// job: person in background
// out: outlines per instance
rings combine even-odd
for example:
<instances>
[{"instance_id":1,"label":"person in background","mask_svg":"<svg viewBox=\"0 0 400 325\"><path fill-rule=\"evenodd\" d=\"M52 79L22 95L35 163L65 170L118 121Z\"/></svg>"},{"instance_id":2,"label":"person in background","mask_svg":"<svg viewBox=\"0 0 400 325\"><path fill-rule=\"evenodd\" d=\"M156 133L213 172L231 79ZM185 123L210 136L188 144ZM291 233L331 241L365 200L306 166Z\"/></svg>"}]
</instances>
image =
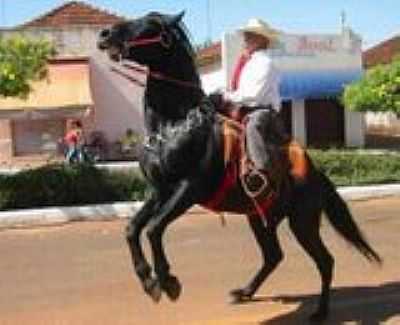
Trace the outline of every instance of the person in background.
<instances>
[{"instance_id":1,"label":"person in background","mask_svg":"<svg viewBox=\"0 0 400 325\"><path fill-rule=\"evenodd\" d=\"M140 135L135 132L130 128L128 128L123 136L120 141L121 147L121 152L129 156L134 156L132 157L137 158L137 146L141 139Z\"/></svg>"},{"instance_id":2,"label":"person in background","mask_svg":"<svg viewBox=\"0 0 400 325\"><path fill-rule=\"evenodd\" d=\"M231 102L241 107L247 112L246 135L248 154L254 166L253 172L246 176L247 181L255 191L265 184L265 179L259 171L267 171L271 169L273 161L272 153L273 146L289 140L278 113L281 107L281 99L279 91L280 75L272 60L269 50L277 39L278 33L261 20L253 18L248 21L247 25L239 30L243 35L244 45L241 54L238 59L233 72L230 89L222 94L223 103ZM275 139L267 138L266 134L274 134ZM277 132L270 132L272 127Z\"/></svg>"},{"instance_id":3,"label":"person in background","mask_svg":"<svg viewBox=\"0 0 400 325\"><path fill-rule=\"evenodd\" d=\"M64 141L67 147L66 160L67 163L82 162L83 160L83 154L82 149L84 142L82 123L78 120L76 120L71 122L70 128L64 137Z\"/></svg>"}]
</instances>

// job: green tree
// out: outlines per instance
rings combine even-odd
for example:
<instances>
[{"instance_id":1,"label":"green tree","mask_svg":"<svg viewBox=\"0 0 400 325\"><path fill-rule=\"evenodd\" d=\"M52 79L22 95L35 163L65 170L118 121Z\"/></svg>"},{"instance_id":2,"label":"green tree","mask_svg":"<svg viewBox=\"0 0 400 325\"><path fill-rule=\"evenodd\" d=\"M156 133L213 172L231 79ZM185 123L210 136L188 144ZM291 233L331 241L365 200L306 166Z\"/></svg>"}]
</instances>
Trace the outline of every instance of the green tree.
<instances>
[{"instance_id":1,"label":"green tree","mask_svg":"<svg viewBox=\"0 0 400 325\"><path fill-rule=\"evenodd\" d=\"M9 97L27 97L31 89L30 82L42 79L47 76L47 60L54 54L54 50L52 46L48 41L42 40L35 40L26 38L22 36L15 36L10 38L0 38L0 96Z\"/></svg>"},{"instance_id":2,"label":"green tree","mask_svg":"<svg viewBox=\"0 0 400 325\"><path fill-rule=\"evenodd\" d=\"M396 57L390 64L376 66L367 71L363 77L363 78L356 82L351 84L346 87L343 96L343 102L346 108L357 111L390 111L400 115L400 57Z\"/></svg>"}]
</instances>

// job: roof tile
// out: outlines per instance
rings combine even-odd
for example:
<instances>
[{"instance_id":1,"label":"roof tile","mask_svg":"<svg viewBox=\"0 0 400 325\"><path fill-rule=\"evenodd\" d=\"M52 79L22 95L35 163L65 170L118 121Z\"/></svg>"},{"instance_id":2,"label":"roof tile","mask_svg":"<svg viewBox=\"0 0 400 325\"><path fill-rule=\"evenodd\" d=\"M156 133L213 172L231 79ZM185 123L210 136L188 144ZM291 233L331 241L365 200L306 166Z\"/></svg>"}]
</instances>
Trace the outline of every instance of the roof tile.
<instances>
[{"instance_id":1,"label":"roof tile","mask_svg":"<svg viewBox=\"0 0 400 325\"><path fill-rule=\"evenodd\" d=\"M107 25L119 22L125 19L125 18L94 7L81 1L70 1L22 25L21 27L60 27L74 25Z\"/></svg>"},{"instance_id":2,"label":"roof tile","mask_svg":"<svg viewBox=\"0 0 400 325\"><path fill-rule=\"evenodd\" d=\"M363 57L363 65L367 68L369 68L379 64L383 64L390 63L396 55L400 55L400 36L396 36L383 42L363 52L362 59Z\"/></svg>"}]
</instances>

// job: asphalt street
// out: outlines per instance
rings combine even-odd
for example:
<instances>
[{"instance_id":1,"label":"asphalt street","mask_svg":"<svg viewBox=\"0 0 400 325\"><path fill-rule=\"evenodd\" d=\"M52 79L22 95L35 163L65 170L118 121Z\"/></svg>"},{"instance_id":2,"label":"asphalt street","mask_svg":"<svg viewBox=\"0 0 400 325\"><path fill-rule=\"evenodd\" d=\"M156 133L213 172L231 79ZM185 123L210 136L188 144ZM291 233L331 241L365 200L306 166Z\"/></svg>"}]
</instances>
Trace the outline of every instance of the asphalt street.
<instances>
[{"instance_id":1,"label":"asphalt street","mask_svg":"<svg viewBox=\"0 0 400 325\"><path fill-rule=\"evenodd\" d=\"M1 279L0 284L0 324L75 324L144 324L148 325L227 324L260 324L265 325L306 324L307 317L314 309L319 286L319 279L315 267L296 242L285 221L278 231L286 257L277 270L261 288L255 300L241 305L229 304L228 291L246 283L260 265L260 256L244 218L236 215L228 215L226 227L222 227L217 216L197 210L184 216L168 229L165 241L173 272L182 280L183 292L179 301L174 304L164 297L159 304L154 304L143 292L133 272L124 236L126 219L115 219L111 221L77 222L56 226L6 230L0 232ZM351 202L351 210L373 246L382 256L385 262L382 268L371 265L337 235L325 221L322 226L323 238L336 259L331 320L326 324L400 324L400 257L399 250L400 236L400 197ZM147 239L144 235L145 248L148 253Z\"/></svg>"}]
</instances>

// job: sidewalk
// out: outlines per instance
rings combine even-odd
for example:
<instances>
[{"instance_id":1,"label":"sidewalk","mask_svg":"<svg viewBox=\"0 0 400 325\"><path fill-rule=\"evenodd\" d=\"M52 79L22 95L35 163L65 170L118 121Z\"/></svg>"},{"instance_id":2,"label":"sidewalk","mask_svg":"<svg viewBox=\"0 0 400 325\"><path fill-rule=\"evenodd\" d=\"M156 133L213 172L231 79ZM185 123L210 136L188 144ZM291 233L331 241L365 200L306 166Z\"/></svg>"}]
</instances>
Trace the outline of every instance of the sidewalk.
<instances>
[{"instance_id":1,"label":"sidewalk","mask_svg":"<svg viewBox=\"0 0 400 325\"><path fill-rule=\"evenodd\" d=\"M138 168L139 166L138 162L134 161L115 161L117 162L112 162L96 163L95 165L97 168L106 169L113 171L130 170L128 169L134 168ZM24 168L12 167L13 166L7 167L2 166L1 168L0 166L0 174L9 175L11 175L19 172L23 170L24 170Z\"/></svg>"},{"instance_id":2,"label":"sidewalk","mask_svg":"<svg viewBox=\"0 0 400 325\"><path fill-rule=\"evenodd\" d=\"M119 202L111 204L90 205L73 207L56 207L33 209L16 210L0 212L0 230L12 228L18 228L57 225L75 221L106 220L112 220L120 218L127 218L132 216L139 210L143 203L141 202ZM365 200L375 198L380 198L390 196L400 196L400 184L385 184L387 185L346 187L339 187L338 191L346 201L360 200ZM195 207L189 213L197 213L203 209Z\"/></svg>"}]
</instances>

